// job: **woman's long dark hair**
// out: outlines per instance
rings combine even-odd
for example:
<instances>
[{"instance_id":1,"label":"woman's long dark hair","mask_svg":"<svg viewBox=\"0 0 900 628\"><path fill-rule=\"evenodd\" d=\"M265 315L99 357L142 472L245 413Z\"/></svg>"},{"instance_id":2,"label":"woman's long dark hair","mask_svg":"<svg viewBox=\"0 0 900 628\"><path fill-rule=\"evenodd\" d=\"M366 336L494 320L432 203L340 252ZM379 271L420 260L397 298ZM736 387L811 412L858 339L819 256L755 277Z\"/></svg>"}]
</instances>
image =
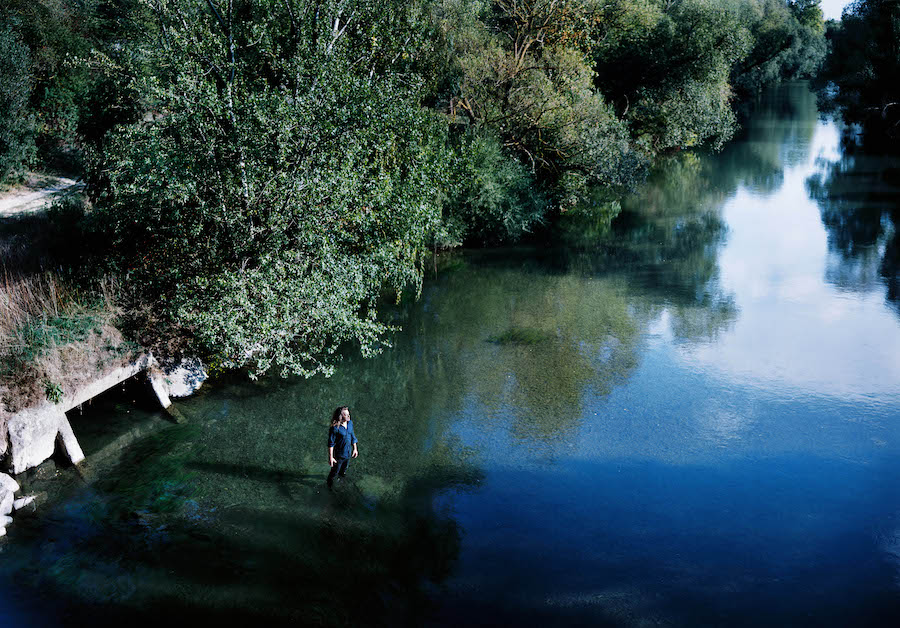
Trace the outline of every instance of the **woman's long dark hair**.
<instances>
[{"instance_id":1,"label":"woman's long dark hair","mask_svg":"<svg viewBox=\"0 0 900 628\"><path fill-rule=\"evenodd\" d=\"M340 424L342 411L346 409L349 413L349 407L345 406L341 406L336 408L332 416L331 426L334 427Z\"/></svg>"}]
</instances>

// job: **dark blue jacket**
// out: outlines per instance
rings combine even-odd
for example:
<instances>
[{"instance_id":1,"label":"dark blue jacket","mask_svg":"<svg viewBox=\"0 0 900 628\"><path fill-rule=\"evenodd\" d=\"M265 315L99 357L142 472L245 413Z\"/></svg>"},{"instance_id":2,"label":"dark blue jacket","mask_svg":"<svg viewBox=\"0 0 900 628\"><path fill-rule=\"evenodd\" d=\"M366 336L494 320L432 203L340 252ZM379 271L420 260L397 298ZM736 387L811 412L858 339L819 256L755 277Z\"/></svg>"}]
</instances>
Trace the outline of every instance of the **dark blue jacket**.
<instances>
[{"instance_id":1,"label":"dark blue jacket","mask_svg":"<svg viewBox=\"0 0 900 628\"><path fill-rule=\"evenodd\" d=\"M345 428L340 425L331 427L329 431L328 442L328 446L333 448L333 455L335 459L346 459L350 458L352 451L352 445L358 442L354 433L353 428L352 420L349 420Z\"/></svg>"}]
</instances>

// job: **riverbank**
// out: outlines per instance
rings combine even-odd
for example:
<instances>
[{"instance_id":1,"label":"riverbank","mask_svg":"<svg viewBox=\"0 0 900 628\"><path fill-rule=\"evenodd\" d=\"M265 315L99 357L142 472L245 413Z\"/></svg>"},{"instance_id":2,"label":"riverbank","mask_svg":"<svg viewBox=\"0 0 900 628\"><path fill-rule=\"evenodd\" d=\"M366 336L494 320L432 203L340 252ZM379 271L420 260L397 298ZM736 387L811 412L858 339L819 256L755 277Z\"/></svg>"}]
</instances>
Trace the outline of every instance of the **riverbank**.
<instances>
[{"instance_id":1,"label":"riverbank","mask_svg":"<svg viewBox=\"0 0 900 628\"><path fill-rule=\"evenodd\" d=\"M0 250L2 254L2 280L0 284L0 451L0 466L19 473L52 455L57 434L70 432L65 421L66 400L80 398L79 392L135 360L139 353L138 347L125 339L117 327L116 289L111 281L102 281L94 294L84 292L76 275L81 243L69 229L65 208L72 202L79 208L85 206L76 182L48 175L30 174L24 186L5 191L0 197Z\"/></svg>"},{"instance_id":2,"label":"riverbank","mask_svg":"<svg viewBox=\"0 0 900 628\"><path fill-rule=\"evenodd\" d=\"M85 460L85 455L66 413L90 403L93 399L129 379L142 378L162 408L174 422L183 421L184 417L172 404L171 397L186 397L196 392L208 376L198 360L186 360L163 367L149 354L143 354L120 365L96 372L92 377L82 371L79 378L70 379L66 387L67 392L54 399L43 399L12 412L0 408L0 463L12 474L17 476L42 464L54 456L62 458L68 464L77 466ZM35 495L13 496L20 487L13 478L0 472L0 536L5 535L5 528L13 521L9 514L34 502Z\"/></svg>"},{"instance_id":3,"label":"riverbank","mask_svg":"<svg viewBox=\"0 0 900 628\"><path fill-rule=\"evenodd\" d=\"M66 385L66 390L53 399L40 399L12 411L5 407L0 412L0 460L6 460L5 467L14 474L19 474L42 463L58 450L73 464L81 462L84 456L66 416L67 412L91 402L94 398L126 380L141 376L158 401L162 409L167 410L176 422L183 418L172 406L171 398L180 398L189 396L198 390L208 376L202 364L197 360L184 360L176 364L160 365L151 354L143 354L122 363L91 373L81 372L79 376L70 378Z\"/></svg>"},{"instance_id":4,"label":"riverbank","mask_svg":"<svg viewBox=\"0 0 900 628\"><path fill-rule=\"evenodd\" d=\"M121 315L116 285L104 279L95 291L84 291L84 280L77 275L77 261L83 253L76 248L83 245L69 229L70 210L77 220L83 213L87 202L81 196L81 186L73 181L47 175L30 175L25 185L0 193L0 252L2 256L2 280L0 284L0 429L0 468L17 476L43 463L56 454L69 465L78 465L85 457L66 414L129 378L142 377L164 409L171 407L170 396L181 397L193 393L207 377L202 365L196 359L160 364L145 350L125 337L118 327ZM169 413L176 419L181 416L172 408Z\"/></svg>"}]
</instances>

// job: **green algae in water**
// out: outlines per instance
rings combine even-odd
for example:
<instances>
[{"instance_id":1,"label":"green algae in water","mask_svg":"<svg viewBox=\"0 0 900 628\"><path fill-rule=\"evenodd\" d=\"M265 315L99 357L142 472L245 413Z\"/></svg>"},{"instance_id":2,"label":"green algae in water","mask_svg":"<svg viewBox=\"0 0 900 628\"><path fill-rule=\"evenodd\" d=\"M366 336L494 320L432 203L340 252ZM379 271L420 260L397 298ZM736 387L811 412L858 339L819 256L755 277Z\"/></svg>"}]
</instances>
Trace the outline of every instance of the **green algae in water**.
<instances>
[{"instance_id":1,"label":"green algae in water","mask_svg":"<svg viewBox=\"0 0 900 628\"><path fill-rule=\"evenodd\" d=\"M551 334L539 329L519 327L512 327L501 334L497 335L493 335L488 338L489 342L502 345L507 345L511 344L520 345L536 345L550 340L555 337Z\"/></svg>"}]
</instances>

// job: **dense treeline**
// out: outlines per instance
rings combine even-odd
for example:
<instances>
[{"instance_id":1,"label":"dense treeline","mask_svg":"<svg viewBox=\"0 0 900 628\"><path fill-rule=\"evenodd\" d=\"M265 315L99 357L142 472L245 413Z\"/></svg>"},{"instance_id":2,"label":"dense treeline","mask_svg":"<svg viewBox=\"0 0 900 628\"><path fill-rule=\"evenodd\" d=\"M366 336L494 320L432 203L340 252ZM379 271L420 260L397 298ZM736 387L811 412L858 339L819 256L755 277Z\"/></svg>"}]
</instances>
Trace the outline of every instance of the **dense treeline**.
<instances>
[{"instance_id":1,"label":"dense treeline","mask_svg":"<svg viewBox=\"0 0 900 628\"><path fill-rule=\"evenodd\" d=\"M143 343L176 337L226 368L245 364L307 374L330 370L336 349L347 340L374 351L387 328L375 314L381 295L420 285L426 252L434 247L512 241L566 211L616 212L618 196L639 182L659 155L700 146L720 147L735 132L734 100L777 80L811 75L825 54L824 26L817 0L387 0L103 0L64 2L10 0L0 12L0 171L8 178L37 163L80 169L88 181L94 207L82 225L106 271L122 276Z\"/></svg>"},{"instance_id":2,"label":"dense treeline","mask_svg":"<svg viewBox=\"0 0 900 628\"><path fill-rule=\"evenodd\" d=\"M820 77L821 82L833 82L838 89L831 95L842 108L847 121L864 123L870 130L869 141L884 138L895 140L900 133L900 2L896 0L857 0L845 8L841 23L830 23L827 35L831 43L831 50Z\"/></svg>"},{"instance_id":3,"label":"dense treeline","mask_svg":"<svg viewBox=\"0 0 900 628\"><path fill-rule=\"evenodd\" d=\"M139 41L146 32L138 0L113 0L102 2L32 2L5 0L0 5L0 181L14 179L27 167L59 170L75 174L83 171L85 154L92 147L98 146L111 128L138 119L141 102L131 90L128 72L123 65L133 54L127 43ZM99 63L100 59L116 60L120 67Z\"/></svg>"}]
</instances>

